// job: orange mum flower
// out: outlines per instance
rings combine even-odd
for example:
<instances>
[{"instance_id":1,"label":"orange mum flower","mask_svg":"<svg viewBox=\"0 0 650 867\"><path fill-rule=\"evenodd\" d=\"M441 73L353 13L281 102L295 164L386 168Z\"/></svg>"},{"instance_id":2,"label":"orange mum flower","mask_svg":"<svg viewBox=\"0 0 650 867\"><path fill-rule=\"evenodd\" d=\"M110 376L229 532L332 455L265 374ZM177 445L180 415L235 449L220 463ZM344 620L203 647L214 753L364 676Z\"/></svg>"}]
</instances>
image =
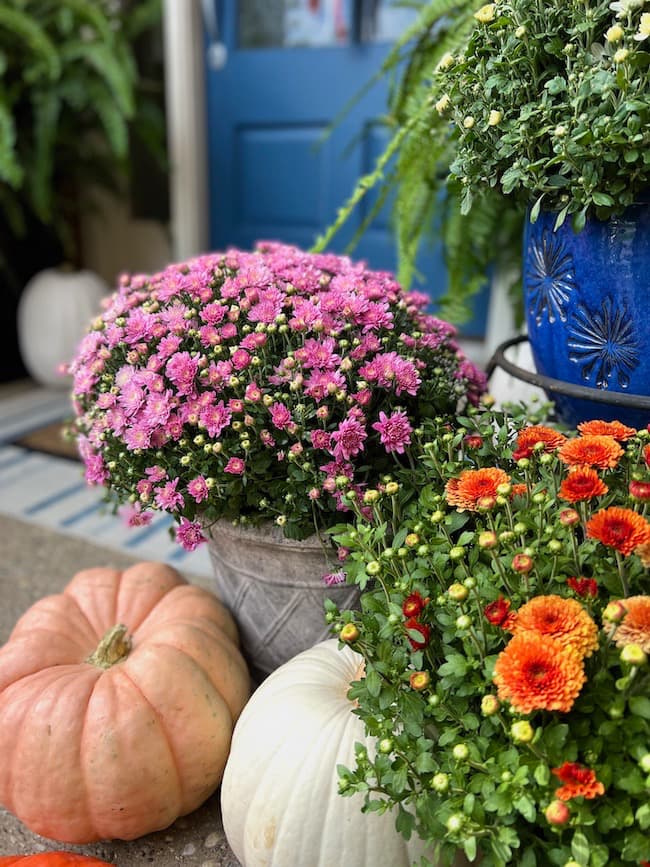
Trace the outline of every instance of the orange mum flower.
<instances>
[{"instance_id":1,"label":"orange mum flower","mask_svg":"<svg viewBox=\"0 0 650 867\"><path fill-rule=\"evenodd\" d=\"M527 494L528 488L525 483L516 483L512 485L511 497L519 496L523 496Z\"/></svg>"},{"instance_id":2,"label":"orange mum flower","mask_svg":"<svg viewBox=\"0 0 650 867\"><path fill-rule=\"evenodd\" d=\"M590 435L594 435L598 436L603 435L612 437L616 440L622 442L628 440L637 433L636 429L626 426L618 421L608 422L600 420L593 420L578 424L577 428L583 436Z\"/></svg>"},{"instance_id":3,"label":"orange mum flower","mask_svg":"<svg viewBox=\"0 0 650 867\"><path fill-rule=\"evenodd\" d=\"M497 685L499 698L510 702L513 708L522 714L542 709L566 712L570 711L586 679L581 658L574 652L565 648L558 640L536 632L524 631L515 635L496 661L493 678Z\"/></svg>"},{"instance_id":4,"label":"orange mum flower","mask_svg":"<svg viewBox=\"0 0 650 867\"><path fill-rule=\"evenodd\" d=\"M574 762L564 762L560 768L552 768L552 772L564 785L557 789L555 794L559 799L566 801L579 796L591 799L603 794L605 790L603 784L597 780L595 772L591 769Z\"/></svg>"},{"instance_id":5,"label":"orange mum flower","mask_svg":"<svg viewBox=\"0 0 650 867\"><path fill-rule=\"evenodd\" d=\"M620 600L626 611L626 615L619 624L614 636L617 647L622 647L628 644L639 644L646 653L650 653L650 596L636 596Z\"/></svg>"},{"instance_id":6,"label":"orange mum flower","mask_svg":"<svg viewBox=\"0 0 650 867\"><path fill-rule=\"evenodd\" d=\"M484 468L476 470L466 470L462 472L459 478L448 480L445 490L447 500L450 505L456 506L459 511L467 510L476 511L480 499L487 497L496 497L498 487L502 484L510 484L510 477L503 470L496 468Z\"/></svg>"},{"instance_id":7,"label":"orange mum flower","mask_svg":"<svg viewBox=\"0 0 650 867\"><path fill-rule=\"evenodd\" d=\"M618 443L611 436L589 435L567 441L559 450L559 457L565 463L571 466L591 466L603 469L616 467L618 462L624 451Z\"/></svg>"},{"instance_id":8,"label":"orange mum flower","mask_svg":"<svg viewBox=\"0 0 650 867\"><path fill-rule=\"evenodd\" d=\"M578 600L553 595L536 596L517 611L517 617L512 629L515 635L525 632L535 632L553 638L566 648L574 650L582 657L589 657L598 647L598 627Z\"/></svg>"},{"instance_id":9,"label":"orange mum flower","mask_svg":"<svg viewBox=\"0 0 650 867\"><path fill-rule=\"evenodd\" d=\"M563 481L558 492L560 498L573 503L591 499L597 496L601 496L608 492L608 487L593 468L586 466L576 466Z\"/></svg>"},{"instance_id":10,"label":"orange mum flower","mask_svg":"<svg viewBox=\"0 0 650 867\"><path fill-rule=\"evenodd\" d=\"M515 451L513 453L513 459L518 460L522 458L528 458L534 453L536 444L543 443L543 452L552 452L561 446L566 442L566 437L558 432L547 427L539 425L540 426L531 426L522 430L519 434L517 438Z\"/></svg>"},{"instance_id":11,"label":"orange mum flower","mask_svg":"<svg viewBox=\"0 0 650 867\"><path fill-rule=\"evenodd\" d=\"M649 444L644 447L643 452L644 459L647 465L650 466L650 444Z\"/></svg>"},{"instance_id":12,"label":"orange mum flower","mask_svg":"<svg viewBox=\"0 0 650 867\"><path fill-rule=\"evenodd\" d=\"M613 548L626 556L632 553L636 547L650 542L650 525L644 517L633 510L619 507L611 507L598 512L587 522L586 529L588 538L595 538L603 544Z\"/></svg>"}]
</instances>

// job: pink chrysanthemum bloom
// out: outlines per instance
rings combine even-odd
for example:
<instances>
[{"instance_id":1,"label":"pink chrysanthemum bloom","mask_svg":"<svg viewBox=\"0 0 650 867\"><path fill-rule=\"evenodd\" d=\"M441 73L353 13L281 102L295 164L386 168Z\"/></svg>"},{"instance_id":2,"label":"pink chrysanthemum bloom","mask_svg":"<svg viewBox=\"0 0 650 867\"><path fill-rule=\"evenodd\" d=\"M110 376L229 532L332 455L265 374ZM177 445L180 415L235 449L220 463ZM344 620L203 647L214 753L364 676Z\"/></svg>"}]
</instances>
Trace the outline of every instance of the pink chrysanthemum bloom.
<instances>
[{"instance_id":1,"label":"pink chrysanthemum bloom","mask_svg":"<svg viewBox=\"0 0 650 867\"><path fill-rule=\"evenodd\" d=\"M332 439L335 444L332 449L332 453L338 461L342 458L347 460L355 456L364 449L364 442L367 437L367 432L364 426L355 418L346 418L332 434Z\"/></svg>"},{"instance_id":2,"label":"pink chrysanthemum bloom","mask_svg":"<svg viewBox=\"0 0 650 867\"><path fill-rule=\"evenodd\" d=\"M234 475L243 475L245 468L245 464L244 460L238 457L231 457L226 464L224 468L224 472Z\"/></svg>"},{"instance_id":3,"label":"pink chrysanthemum bloom","mask_svg":"<svg viewBox=\"0 0 650 867\"><path fill-rule=\"evenodd\" d=\"M209 490L206 480L201 474L188 483L187 488L188 492L197 504L202 502L208 498Z\"/></svg>"},{"instance_id":4,"label":"pink chrysanthemum bloom","mask_svg":"<svg viewBox=\"0 0 650 867\"><path fill-rule=\"evenodd\" d=\"M399 410L388 416L381 410L379 414L379 421L373 424L372 428L380 433L380 440L387 452L395 452L398 454L404 454L405 447L409 445L411 441L411 434L413 429L409 422L407 415L404 411Z\"/></svg>"},{"instance_id":5,"label":"pink chrysanthemum bloom","mask_svg":"<svg viewBox=\"0 0 650 867\"><path fill-rule=\"evenodd\" d=\"M202 532L201 525L197 522L193 522L181 517L180 524L176 529L176 539L186 551L192 552L201 544L207 541Z\"/></svg>"}]
</instances>

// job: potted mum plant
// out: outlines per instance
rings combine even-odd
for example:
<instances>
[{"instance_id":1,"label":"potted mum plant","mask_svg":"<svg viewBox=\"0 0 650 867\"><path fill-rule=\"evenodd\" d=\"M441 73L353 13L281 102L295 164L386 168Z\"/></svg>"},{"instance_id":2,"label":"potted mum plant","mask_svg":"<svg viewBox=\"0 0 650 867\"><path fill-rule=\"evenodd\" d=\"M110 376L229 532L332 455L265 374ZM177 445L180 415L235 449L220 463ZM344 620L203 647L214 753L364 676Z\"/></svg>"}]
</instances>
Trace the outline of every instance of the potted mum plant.
<instances>
[{"instance_id":1,"label":"potted mum plant","mask_svg":"<svg viewBox=\"0 0 650 867\"><path fill-rule=\"evenodd\" d=\"M340 640L364 655L366 677L352 684L349 695L375 741L377 750L357 749L356 767L339 769L341 793L364 792L367 810L396 809L398 828L407 836L415 832L438 849L443 863L451 863L459 849L484 867L512 864L569 867L643 865L650 863L650 577L650 521L650 433L615 422L593 421L570 433L489 412L471 411L454 426L437 418L410 447L412 469L350 501L373 511L370 521L357 508L357 523L339 527L334 537L349 555L343 568L362 590L360 612L339 612L331 605L327 616Z\"/></svg>"},{"instance_id":2,"label":"potted mum plant","mask_svg":"<svg viewBox=\"0 0 650 867\"><path fill-rule=\"evenodd\" d=\"M477 401L485 386L485 377L465 358L454 341L454 327L424 311L428 297L403 290L388 273L372 271L343 257L310 254L276 243L263 243L253 252L229 250L171 266L159 274L126 276L81 344L72 366L77 433L89 483L105 485L118 501L132 503L132 523L148 522L156 509L171 513L177 521L176 538L189 550L209 536L219 593L238 617L244 646L257 669L268 672L326 633L318 599L324 572L330 585L338 581L337 560L321 536L344 504L340 490L351 483L359 493L397 463L424 417ZM349 605L354 591L341 585L327 590Z\"/></svg>"},{"instance_id":3,"label":"potted mum plant","mask_svg":"<svg viewBox=\"0 0 650 867\"><path fill-rule=\"evenodd\" d=\"M454 125L456 142L450 178L462 187L461 210L470 214L476 201L497 191L528 211L524 241L523 284L528 333L538 372L565 383L638 395L640 400L622 398L632 409L600 404L557 394L557 406L565 421L574 424L584 418L619 416L634 426L645 423L650 380L649 324L645 290L650 248L650 91L648 84L650 17L639 0L587 3L538 3L534 0L501 0L485 5L474 14L478 23L463 51L448 57L437 71L437 110Z\"/></svg>"}]
</instances>

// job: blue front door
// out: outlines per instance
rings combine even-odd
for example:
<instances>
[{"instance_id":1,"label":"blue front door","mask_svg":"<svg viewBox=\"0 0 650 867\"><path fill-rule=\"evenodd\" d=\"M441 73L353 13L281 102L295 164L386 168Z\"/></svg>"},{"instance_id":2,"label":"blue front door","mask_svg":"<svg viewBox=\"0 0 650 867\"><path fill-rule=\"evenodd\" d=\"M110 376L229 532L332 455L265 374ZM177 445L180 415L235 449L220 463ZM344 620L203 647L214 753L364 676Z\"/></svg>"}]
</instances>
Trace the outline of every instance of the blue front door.
<instances>
[{"instance_id":1,"label":"blue front door","mask_svg":"<svg viewBox=\"0 0 650 867\"><path fill-rule=\"evenodd\" d=\"M371 171L387 140L385 130L377 120L386 109L386 83L373 86L339 122L332 124L377 71L391 43L414 17L414 11L393 6L390 0L213 0L226 53L225 63L218 69L208 67L211 245L218 250L230 245L247 248L264 239L282 240L309 250L315 239L334 219L337 211L350 194L358 177ZM395 270L395 249L386 214L377 218L353 254L378 269ZM427 254L422 285L435 298L444 292L445 277L440 248ZM365 214L362 207L333 243L333 250L343 251ZM484 323L484 311L479 310L467 333L481 333Z\"/></svg>"}]
</instances>

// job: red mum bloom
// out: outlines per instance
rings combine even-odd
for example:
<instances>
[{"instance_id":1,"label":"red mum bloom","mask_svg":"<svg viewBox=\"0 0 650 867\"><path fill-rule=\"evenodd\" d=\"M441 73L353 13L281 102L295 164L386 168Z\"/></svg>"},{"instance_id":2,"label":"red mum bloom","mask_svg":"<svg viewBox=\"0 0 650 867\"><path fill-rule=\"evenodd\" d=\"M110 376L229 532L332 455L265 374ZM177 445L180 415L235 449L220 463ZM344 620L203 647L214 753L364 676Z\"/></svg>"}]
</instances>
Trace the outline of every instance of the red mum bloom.
<instances>
[{"instance_id":1,"label":"red mum bloom","mask_svg":"<svg viewBox=\"0 0 650 867\"><path fill-rule=\"evenodd\" d=\"M476 470L466 470L462 472L459 478L452 479L447 482L445 490L447 500L450 505L456 506L459 511L466 510L476 511L480 501L487 497L496 497L500 485L510 483L510 478L506 472L498 468L483 468Z\"/></svg>"},{"instance_id":2,"label":"red mum bloom","mask_svg":"<svg viewBox=\"0 0 650 867\"><path fill-rule=\"evenodd\" d=\"M404 601L402 607L402 611L407 618L413 618L418 616L424 608L426 603L425 601L419 592L415 591L408 596Z\"/></svg>"},{"instance_id":3,"label":"red mum bloom","mask_svg":"<svg viewBox=\"0 0 650 867\"><path fill-rule=\"evenodd\" d=\"M597 496L601 496L608 492L608 487L593 468L584 466L574 468L563 481L558 493L560 498L573 503L581 501L589 500Z\"/></svg>"},{"instance_id":4,"label":"red mum bloom","mask_svg":"<svg viewBox=\"0 0 650 867\"><path fill-rule=\"evenodd\" d=\"M650 444L649 444L645 446L643 450L643 454L645 461L648 466L650 466Z\"/></svg>"},{"instance_id":5,"label":"red mum bloom","mask_svg":"<svg viewBox=\"0 0 650 867\"><path fill-rule=\"evenodd\" d=\"M605 790L603 784L597 780L595 772L591 769L574 762L564 762L560 768L552 768L552 772L564 785L557 789L556 796L564 801L580 796L591 799L603 794Z\"/></svg>"},{"instance_id":6,"label":"red mum bloom","mask_svg":"<svg viewBox=\"0 0 650 867\"><path fill-rule=\"evenodd\" d=\"M626 556L632 553L636 547L650 541L650 525L644 517L633 510L619 507L612 507L598 512L587 522L586 528L587 536L596 539L606 546L611 547Z\"/></svg>"},{"instance_id":7,"label":"red mum bloom","mask_svg":"<svg viewBox=\"0 0 650 867\"><path fill-rule=\"evenodd\" d=\"M638 501L650 501L650 482L645 481L634 481L634 480L629 483L629 493L632 498Z\"/></svg>"},{"instance_id":8,"label":"red mum bloom","mask_svg":"<svg viewBox=\"0 0 650 867\"><path fill-rule=\"evenodd\" d=\"M571 577L567 579L567 585L578 595L584 598L588 596L595 597L598 595L598 585L596 580L592 579Z\"/></svg>"},{"instance_id":9,"label":"red mum bloom","mask_svg":"<svg viewBox=\"0 0 650 867\"><path fill-rule=\"evenodd\" d=\"M608 422L600 420L595 420L580 423L577 427L582 435L604 435L613 437L617 441L625 441L631 438L637 433L636 429L626 426L618 421Z\"/></svg>"},{"instance_id":10,"label":"red mum bloom","mask_svg":"<svg viewBox=\"0 0 650 867\"><path fill-rule=\"evenodd\" d=\"M521 430L517 438L515 451L513 453L513 459L518 460L522 458L529 458L536 449L537 444L541 443L543 447L542 452L552 452L561 446L566 442L566 437L558 432L547 427L543 426L532 426Z\"/></svg>"},{"instance_id":11,"label":"red mum bloom","mask_svg":"<svg viewBox=\"0 0 650 867\"><path fill-rule=\"evenodd\" d=\"M559 457L565 463L571 466L592 466L602 469L615 468L624 452L620 445L611 436L593 436L589 435L567 441L559 450Z\"/></svg>"},{"instance_id":12,"label":"red mum bloom","mask_svg":"<svg viewBox=\"0 0 650 867\"><path fill-rule=\"evenodd\" d=\"M413 649L417 650L422 649L428 644L430 636L430 627L417 621L415 617L411 617L406 621L404 625L407 630L415 631L420 633L422 637L420 640L414 638L407 634L408 639Z\"/></svg>"},{"instance_id":13,"label":"red mum bloom","mask_svg":"<svg viewBox=\"0 0 650 867\"><path fill-rule=\"evenodd\" d=\"M496 626L503 626L506 621L509 617L509 610L511 606L511 602L499 595L498 599L485 606L484 610L484 614L489 623Z\"/></svg>"}]
</instances>

